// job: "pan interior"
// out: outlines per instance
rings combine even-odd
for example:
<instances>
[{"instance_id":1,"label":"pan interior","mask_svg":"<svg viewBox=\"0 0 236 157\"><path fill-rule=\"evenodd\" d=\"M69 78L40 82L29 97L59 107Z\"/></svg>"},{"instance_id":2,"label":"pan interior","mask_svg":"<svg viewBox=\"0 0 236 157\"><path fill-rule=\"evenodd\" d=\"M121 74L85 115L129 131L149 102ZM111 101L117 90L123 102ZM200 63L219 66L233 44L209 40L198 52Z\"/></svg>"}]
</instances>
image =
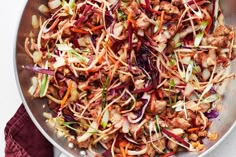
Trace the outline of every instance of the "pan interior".
<instances>
[{"instance_id":1,"label":"pan interior","mask_svg":"<svg viewBox=\"0 0 236 157\"><path fill-rule=\"evenodd\" d=\"M46 100L42 99L33 99L31 95L29 95L28 90L31 85L30 79L33 75L31 72L27 71L22 68L23 65L32 64L32 62L25 52L24 47L24 43L25 39L28 35L31 29L31 16L35 14L35 15L39 15L38 6L41 4L46 3L46 0L40 0L36 1L32 0L29 0L22 15L21 21L20 22L16 41L15 54L15 70L16 78L19 90L24 104L30 116L35 124L45 137L55 146L61 151L69 156L79 156L81 150L76 149L72 149L68 147L68 143L64 138L59 138L53 128L50 128L46 123L42 113L46 111L46 112L50 112L50 111L46 104ZM206 151L200 153L184 153L184 157L204 156L217 146L232 129L236 118L236 109L235 105L236 97L234 96L236 92L236 81L230 81L225 84L225 88L227 92L225 95L223 102L224 105L219 117L215 119L211 129L213 131L219 133L219 137L218 141L214 141L212 142L207 140L205 141L206 147ZM236 16L236 1L232 0L225 0L221 2L221 6L223 11L225 15L225 20L227 24L231 25L236 26L236 20L234 20ZM236 62L233 62L231 66L231 71L236 72Z\"/></svg>"}]
</instances>

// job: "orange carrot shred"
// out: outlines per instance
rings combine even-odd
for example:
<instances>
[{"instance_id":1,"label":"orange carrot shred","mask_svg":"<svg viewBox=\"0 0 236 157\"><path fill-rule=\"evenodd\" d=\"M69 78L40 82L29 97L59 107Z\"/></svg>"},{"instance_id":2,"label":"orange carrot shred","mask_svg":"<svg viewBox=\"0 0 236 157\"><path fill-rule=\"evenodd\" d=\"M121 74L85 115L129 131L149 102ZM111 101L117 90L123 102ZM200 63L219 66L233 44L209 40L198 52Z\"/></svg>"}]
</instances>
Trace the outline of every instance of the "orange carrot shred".
<instances>
[{"instance_id":1,"label":"orange carrot shred","mask_svg":"<svg viewBox=\"0 0 236 157\"><path fill-rule=\"evenodd\" d=\"M162 29L162 27L164 19L165 12L163 10L161 13L160 21L160 25L158 29L157 34L159 34Z\"/></svg>"},{"instance_id":2,"label":"orange carrot shred","mask_svg":"<svg viewBox=\"0 0 236 157\"><path fill-rule=\"evenodd\" d=\"M104 27L104 25L100 25L98 26L93 26L95 27L91 28L91 31L95 31L100 29Z\"/></svg>"},{"instance_id":3,"label":"orange carrot shred","mask_svg":"<svg viewBox=\"0 0 236 157\"><path fill-rule=\"evenodd\" d=\"M187 132L191 132L198 131L200 129L198 128L191 128L187 130Z\"/></svg>"},{"instance_id":4,"label":"orange carrot shred","mask_svg":"<svg viewBox=\"0 0 236 157\"><path fill-rule=\"evenodd\" d=\"M88 34L89 32L82 29L75 28L71 28L71 31L78 33L84 34Z\"/></svg>"},{"instance_id":5,"label":"orange carrot shred","mask_svg":"<svg viewBox=\"0 0 236 157\"><path fill-rule=\"evenodd\" d=\"M61 101L61 107L59 108L63 108L68 98L72 88L72 82L73 81L69 80L68 85L68 87L65 95Z\"/></svg>"},{"instance_id":6,"label":"orange carrot shred","mask_svg":"<svg viewBox=\"0 0 236 157\"><path fill-rule=\"evenodd\" d=\"M121 153L122 155L122 157L127 157L124 147L128 144L127 143L126 141L121 141L119 144Z\"/></svg>"}]
</instances>

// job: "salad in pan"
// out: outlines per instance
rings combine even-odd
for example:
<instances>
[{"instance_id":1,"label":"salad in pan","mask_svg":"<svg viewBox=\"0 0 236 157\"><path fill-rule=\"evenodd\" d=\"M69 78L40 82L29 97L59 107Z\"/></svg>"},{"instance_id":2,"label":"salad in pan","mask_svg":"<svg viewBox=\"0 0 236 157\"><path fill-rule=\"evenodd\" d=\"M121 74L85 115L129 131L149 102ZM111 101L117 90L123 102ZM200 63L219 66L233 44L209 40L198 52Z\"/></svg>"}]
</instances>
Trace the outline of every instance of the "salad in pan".
<instances>
[{"instance_id":1,"label":"salad in pan","mask_svg":"<svg viewBox=\"0 0 236 157\"><path fill-rule=\"evenodd\" d=\"M183 151L204 151L203 139L216 140L218 136L217 132L210 132L209 129L214 119L219 116L223 96L218 89L224 81L235 77L235 73L229 73L230 62L235 58L234 44L235 32L231 27L224 25L224 17L219 6L219 0L71 0L49 0L47 5L39 5L40 16L32 15L32 30L25 40L25 51L34 63L23 67L37 74L32 80L32 85L28 92L35 98L46 98L53 114L43 113L48 123L57 131L59 135L67 138L70 147L86 148L95 156L127 157L131 156L152 157L156 155L167 157ZM96 148L99 144L104 148L104 154L96 153Z\"/></svg>"}]
</instances>

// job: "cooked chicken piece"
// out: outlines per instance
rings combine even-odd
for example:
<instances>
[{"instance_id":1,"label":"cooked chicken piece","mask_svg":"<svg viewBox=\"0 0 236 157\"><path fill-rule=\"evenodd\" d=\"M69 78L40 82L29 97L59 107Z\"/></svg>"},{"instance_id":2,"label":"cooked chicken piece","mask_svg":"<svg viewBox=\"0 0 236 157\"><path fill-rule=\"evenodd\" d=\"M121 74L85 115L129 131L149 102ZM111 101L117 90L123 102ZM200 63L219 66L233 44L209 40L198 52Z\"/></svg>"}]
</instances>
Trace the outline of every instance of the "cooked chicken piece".
<instances>
[{"instance_id":1,"label":"cooked chicken piece","mask_svg":"<svg viewBox=\"0 0 236 157\"><path fill-rule=\"evenodd\" d=\"M176 152L178 147L177 143L174 142L170 140L168 140L167 145L168 149L169 149L174 152Z\"/></svg>"},{"instance_id":2,"label":"cooked chicken piece","mask_svg":"<svg viewBox=\"0 0 236 157\"><path fill-rule=\"evenodd\" d=\"M198 137L206 137L208 133L206 130L202 130L198 131Z\"/></svg>"},{"instance_id":3,"label":"cooked chicken piece","mask_svg":"<svg viewBox=\"0 0 236 157\"><path fill-rule=\"evenodd\" d=\"M138 80L137 80L134 82L135 86L136 91L138 89L143 89L145 86L145 81L140 79Z\"/></svg>"},{"instance_id":4,"label":"cooked chicken piece","mask_svg":"<svg viewBox=\"0 0 236 157\"><path fill-rule=\"evenodd\" d=\"M161 0L151 0L151 2L154 6L159 5L160 1Z\"/></svg>"},{"instance_id":5,"label":"cooked chicken piece","mask_svg":"<svg viewBox=\"0 0 236 157\"><path fill-rule=\"evenodd\" d=\"M187 112L188 121L191 121L196 118L196 114L191 110L187 110L186 112ZM178 114L178 117L183 118L185 118L185 112L184 111L180 111Z\"/></svg>"},{"instance_id":6,"label":"cooked chicken piece","mask_svg":"<svg viewBox=\"0 0 236 157\"><path fill-rule=\"evenodd\" d=\"M149 144L147 145L148 149L146 153L147 156L150 157L154 157L155 155L155 150L151 144Z\"/></svg>"},{"instance_id":7,"label":"cooked chicken piece","mask_svg":"<svg viewBox=\"0 0 236 157\"><path fill-rule=\"evenodd\" d=\"M122 9L122 6L121 7L122 11L123 9L125 11L127 15L130 13L134 14L132 15L137 15L138 14L142 11L139 10L139 5L136 1L132 1L128 8L126 7L128 6L123 6L125 8Z\"/></svg>"},{"instance_id":8,"label":"cooked chicken piece","mask_svg":"<svg viewBox=\"0 0 236 157\"><path fill-rule=\"evenodd\" d=\"M230 31L226 26L222 25L221 25L219 26L215 29L213 36L214 35L215 37L222 36L228 36L230 32Z\"/></svg>"},{"instance_id":9,"label":"cooked chicken piece","mask_svg":"<svg viewBox=\"0 0 236 157\"><path fill-rule=\"evenodd\" d=\"M166 1L162 1L160 4L160 9L163 10L168 14L180 14L180 12L178 8L179 7L177 7Z\"/></svg>"},{"instance_id":10,"label":"cooked chicken piece","mask_svg":"<svg viewBox=\"0 0 236 157\"><path fill-rule=\"evenodd\" d=\"M209 45L215 46L218 47L222 47L223 48L227 46L229 40L227 36L221 36L215 37L211 36L213 37L208 37L207 40Z\"/></svg>"},{"instance_id":11,"label":"cooked chicken piece","mask_svg":"<svg viewBox=\"0 0 236 157\"><path fill-rule=\"evenodd\" d=\"M194 133L190 134L188 138L189 138L189 140L193 141L197 141L198 139L198 135Z\"/></svg>"},{"instance_id":12,"label":"cooked chicken piece","mask_svg":"<svg viewBox=\"0 0 236 157\"><path fill-rule=\"evenodd\" d=\"M88 109L89 112L93 118L97 118L101 112L102 111L102 107L99 105L96 104L98 103L94 103L93 105L92 103Z\"/></svg>"},{"instance_id":13,"label":"cooked chicken piece","mask_svg":"<svg viewBox=\"0 0 236 157\"><path fill-rule=\"evenodd\" d=\"M171 121L171 123L172 125L177 128L183 128L181 129L186 130L191 126L189 122L183 118L177 117L175 118Z\"/></svg>"},{"instance_id":14,"label":"cooked chicken piece","mask_svg":"<svg viewBox=\"0 0 236 157\"><path fill-rule=\"evenodd\" d=\"M171 3L176 6L178 6L182 4L183 4L182 0L171 0Z\"/></svg>"},{"instance_id":15,"label":"cooked chicken piece","mask_svg":"<svg viewBox=\"0 0 236 157\"><path fill-rule=\"evenodd\" d=\"M142 12L136 22L136 24L139 28L143 29L147 29L150 25L149 19L148 18L146 14L143 13Z\"/></svg>"},{"instance_id":16,"label":"cooked chicken piece","mask_svg":"<svg viewBox=\"0 0 236 157\"><path fill-rule=\"evenodd\" d=\"M204 112L203 113L208 111L209 110L211 106L210 103L200 103L198 107L198 111Z\"/></svg>"},{"instance_id":17,"label":"cooked chicken piece","mask_svg":"<svg viewBox=\"0 0 236 157\"><path fill-rule=\"evenodd\" d=\"M125 74L120 73L119 76L120 81L124 83L126 83L130 80L130 76Z\"/></svg>"},{"instance_id":18,"label":"cooked chicken piece","mask_svg":"<svg viewBox=\"0 0 236 157\"><path fill-rule=\"evenodd\" d=\"M157 150L155 149L156 152L160 154L163 153L164 149L166 149L166 139L165 138L161 138L160 140L153 142L158 149L159 147L159 150Z\"/></svg>"},{"instance_id":19,"label":"cooked chicken piece","mask_svg":"<svg viewBox=\"0 0 236 157\"><path fill-rule=\"evenodd\" d=\"M114 35L118 37L121 35L123 30L124 26L123 22L118 22L120 23L116 23L114 26Z\"/></svg>"},{"instance_id":20,"label":"cooked chicken piece","mask_svg":"<svg viewBox=\"0 0 236 157\"><path fill-rule=\"evenodd\" d=\"M138 110L142 109L142 108L144 104L142 101L137 101L135 104L134 111L138 111Z\"/></svg>"},{"instance_id":21,"label":"cooked chicken piece","mask_svg":"<svg viewBox=\"0 0 236 157\"><path fill-rule=\"evenodd\" d=\"M205 126L206 123L207 126L208 120L207 118L205 118L206 122L204 123L204 121L200 115L197 115L195 122L196 125L199 126Z\"/></svg>"},{"instance_id":22,"label":"cooked chicken piece","mask_svg":"<svg viewBox=\"0 0 236 157\"><path fill-rule=\"evenodd\" d=\"M160 114L166 110L166 108L167 102L163 100L153 100L155 101L151 102L151 109L150 107L151 112L156 114Z\"/></svg>"},{"instance_id":23,"label":"cooked chicken piece","mask_svg":"<svg viewBox=\"0 0 236 157\"><path fill-rule=\"evenodd\" d=\"M89 146L90 144L91 146L91 140L93 139L90 138L89 137L86 141L77 143L78 147L81 148L88 148Z\"/></svg>"}]
</instances>

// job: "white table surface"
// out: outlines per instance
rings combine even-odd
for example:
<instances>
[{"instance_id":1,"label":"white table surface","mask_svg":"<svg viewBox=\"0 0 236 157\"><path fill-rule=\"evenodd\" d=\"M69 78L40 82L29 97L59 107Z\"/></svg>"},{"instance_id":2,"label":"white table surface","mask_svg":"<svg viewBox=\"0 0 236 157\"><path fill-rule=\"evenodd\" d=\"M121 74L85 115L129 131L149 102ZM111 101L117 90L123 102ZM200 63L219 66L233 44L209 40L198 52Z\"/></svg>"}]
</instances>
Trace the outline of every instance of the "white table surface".
<instances>
[{"instance_id":1,"label":"white table surface","mask_svg":"<svg viewBox=\"0 0 236 157\"><path fill-rule=\"evenodd\" d=\"M18 108L21 103L21 99L19 95L15 80L13 65L13 56L14 44L16 35L17 27L21 13L27 1L25 0L19 0L15 1L11 0L5 0L0 6L0 21L1 19L0 26L0 101L1 99L0 106L1 106L0 113L0 156L3 157L5 156L4 151L5 146L4 133L4 129L7 122L14 114ZM208 157L218 157L222 156L229 157L236 157L236 127L232 132L219 146L208 155Z\"/></svg>"}]
</instances>

